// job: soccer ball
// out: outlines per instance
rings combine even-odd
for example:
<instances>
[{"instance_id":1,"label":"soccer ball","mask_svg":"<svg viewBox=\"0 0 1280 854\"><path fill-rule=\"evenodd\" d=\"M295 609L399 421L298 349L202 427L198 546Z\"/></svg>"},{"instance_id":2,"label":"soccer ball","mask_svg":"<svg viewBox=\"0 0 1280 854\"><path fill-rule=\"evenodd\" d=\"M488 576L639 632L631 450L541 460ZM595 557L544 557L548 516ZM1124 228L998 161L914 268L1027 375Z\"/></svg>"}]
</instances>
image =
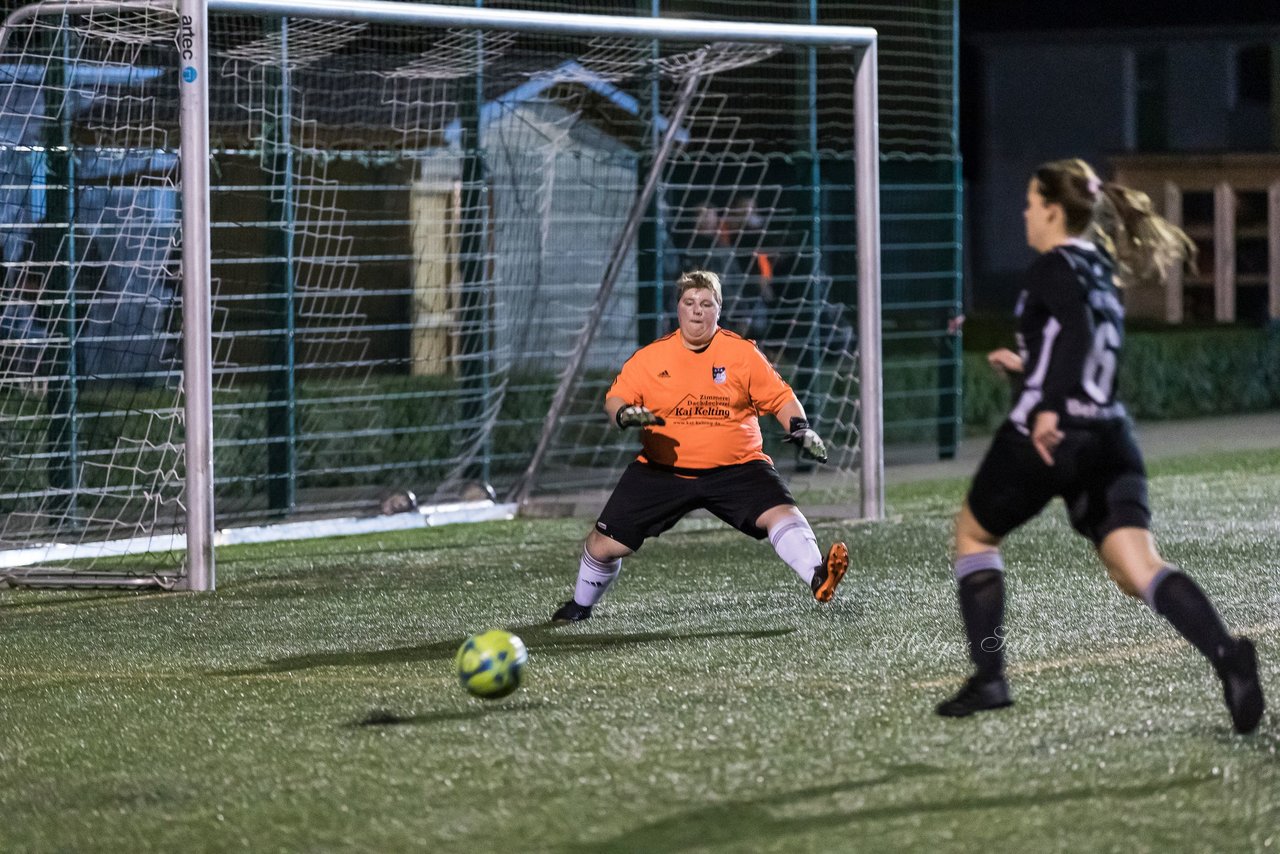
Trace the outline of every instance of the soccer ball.
<instances>
[{"instance_id":1,"label":"soccer ball","mask_svg":"<svg viewBox=\"0 0 1280 854\"><path fill-rule=\"evenodd\" d=\"M469 637L460 647L455 658L455 665L461 684L466 691L475 696L487 699L495 699L507 696L519 687L527 657L527 651L523 642L519 637L506 631L494 629Z\"/></svg>"}]
</instances>

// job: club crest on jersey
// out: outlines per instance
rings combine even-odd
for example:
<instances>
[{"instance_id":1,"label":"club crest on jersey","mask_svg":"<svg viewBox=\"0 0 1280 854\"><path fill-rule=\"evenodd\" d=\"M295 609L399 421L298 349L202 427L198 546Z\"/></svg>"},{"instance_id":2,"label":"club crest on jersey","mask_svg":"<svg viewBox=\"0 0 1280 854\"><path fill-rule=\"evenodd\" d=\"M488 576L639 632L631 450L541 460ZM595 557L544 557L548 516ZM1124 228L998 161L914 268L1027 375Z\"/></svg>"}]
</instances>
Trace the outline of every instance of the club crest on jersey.
<instances>
[{"instance_id":1,"label":"club crest on jersey","mask_svg":"<svg viewBox=\"0 0 1280 854\"><path fill-rule=\"evenodd\" d=\"M712 366L712 377L714 382L718 384L722 384L726 382L726 367L722 367Z\"/></svg>"}]
</instances>

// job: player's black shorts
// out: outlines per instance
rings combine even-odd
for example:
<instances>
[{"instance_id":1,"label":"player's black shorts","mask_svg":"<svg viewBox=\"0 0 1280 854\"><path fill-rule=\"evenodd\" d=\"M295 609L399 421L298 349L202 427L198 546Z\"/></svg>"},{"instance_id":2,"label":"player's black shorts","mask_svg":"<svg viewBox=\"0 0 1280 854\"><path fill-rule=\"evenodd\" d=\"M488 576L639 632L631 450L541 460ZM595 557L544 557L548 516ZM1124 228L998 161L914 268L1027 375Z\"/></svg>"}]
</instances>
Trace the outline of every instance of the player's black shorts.
<instances>
[{"instance_id":1,"label":"player's black shorts","mask_svg":"<svg viewBox=\"0 0 1280 854\"><path fill-rule=\"evenodd\" d=\"M754 523L762 513L776 506L795 504L793 496L772 465L764 461L756 461L710 470L696 476L685 476L637 461L627 467L597 520L596 530L635 551L647 538L658 536L695 509L705 509L738 530L761 540L768 534Z\"/></svg>"},{"instance_id":2,"label":"player's black shorts","mask_svg":"<svg viewBox=\"0 0 1280 854\"><path fill-rule=\"evenodd\" d=\"M1110 532L1123 527L1149 529L1150 518L1145 467L1128 421L1121 419L1086 429L1065 428L1064 437L1054 454L1055 465L1045 465L1029 438L1007 422L997 433L972 482L967 498L969 507L980 526L1000 538L1037 515L1056 495L1063 498L1072 527L1098 546Z\"/></svg>"}]
</instances>

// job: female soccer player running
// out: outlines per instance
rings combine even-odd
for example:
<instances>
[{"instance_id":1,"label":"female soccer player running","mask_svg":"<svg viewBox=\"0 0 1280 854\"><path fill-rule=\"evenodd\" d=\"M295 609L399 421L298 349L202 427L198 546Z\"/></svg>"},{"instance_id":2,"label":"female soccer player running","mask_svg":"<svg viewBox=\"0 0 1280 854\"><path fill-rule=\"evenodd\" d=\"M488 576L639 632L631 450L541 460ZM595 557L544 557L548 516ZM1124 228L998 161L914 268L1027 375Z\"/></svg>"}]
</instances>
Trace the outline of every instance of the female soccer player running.
<instances>
[{"instance_id":1,"label":"female soccer player running","mask_svg":"<svg viewBox=\"0 0 1280 854\"><path fill-rule=\"evenodd\" d=\"M1204 591L1186 574L1160 557L1151 534L1145 468L1124 408L1116 397L1117 364L1123 341L1123 311L1115 281L1165 275L1194 250L1184 233L1152 212L1147 196L1114 184L1104 184L1083 160L1049 162L1036 170L1028 185L1024 215L1027 244L1041 254L1029 269L1016 307L1018 352L995 350L987 358L995 369L1022 377L1020 393L979 467L955 523L954 569L969 651L976 670L958 693L936 707L938 714L954 718L1012 705L1003 659L1004 569L999 548L1003 537L1038 514L1055 495L1063 497L1073 528L1092 541L1111 578L1126 594L1141 598L1209 659L1223 683L1225 699L1235 730L1244 733L1255 729L1265 708L1253 643L1246 637L1232 638Z\"/></svg>"},{"instance_id":2,"label":"female soccer player running","mask_svg":"<svg viewBox=\"0 0 1280 854\"><path fill-rule=\"evenodd\" d=\"M622 558L636 552L647 538L658 536L695 509L704 508L743 533L758 539L767 537L780 558L808 585L817 601L829 602L848 567L848 552L844 543L833 543L824 560L811 527L764 451L757 413L773 414L806 456L825 463L825 445L808 423L804 409L789 386L750 341L718 326L722 302L721 284L715 273L693 270L677 280L677 330L638 350L628 359L606 395L605 412L622 428L641 428L642 453L626 468L585 543L573 596L553 613L552 622L584 621L620 572Z\"/></svg>"}]
</instances>

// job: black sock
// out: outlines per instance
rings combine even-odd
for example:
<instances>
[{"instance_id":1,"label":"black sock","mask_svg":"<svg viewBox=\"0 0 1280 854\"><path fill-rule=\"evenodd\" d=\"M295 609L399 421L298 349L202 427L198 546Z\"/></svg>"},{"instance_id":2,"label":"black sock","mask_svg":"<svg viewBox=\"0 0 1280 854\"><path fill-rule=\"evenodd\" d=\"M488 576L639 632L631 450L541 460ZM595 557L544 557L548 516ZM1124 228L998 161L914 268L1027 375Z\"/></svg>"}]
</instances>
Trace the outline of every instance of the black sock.
<instances>
[{"instance_id":1,"label":"black sock","mask_svg":"<svg viewBox=\"0 0 1280 854\"><path fill-rule=\"evenodd\" d=\"M967 636L970 654L980 679L987 680L1003 676L1004 666L1004 634L1002 625L1004 614L1004 587L1003 572L995 569L984 569L964 576L958 582L958 598Z\"/></svg>"},{"instance_id":2,"label":"black sock","mask_svg":"<svg viewBox=\"0 0 1280 854\"><path fill-rule=\"evenodd\" d=\"M1155 611L1166 618L1176 630L1215 665L1234 648L1234 642L1215 608L1207 596L1191 578L1179 570L1170 569L1157 576L1147 599Z\"/></svg>"}]
</instances>

